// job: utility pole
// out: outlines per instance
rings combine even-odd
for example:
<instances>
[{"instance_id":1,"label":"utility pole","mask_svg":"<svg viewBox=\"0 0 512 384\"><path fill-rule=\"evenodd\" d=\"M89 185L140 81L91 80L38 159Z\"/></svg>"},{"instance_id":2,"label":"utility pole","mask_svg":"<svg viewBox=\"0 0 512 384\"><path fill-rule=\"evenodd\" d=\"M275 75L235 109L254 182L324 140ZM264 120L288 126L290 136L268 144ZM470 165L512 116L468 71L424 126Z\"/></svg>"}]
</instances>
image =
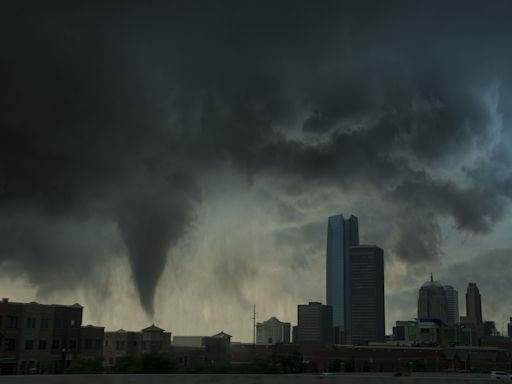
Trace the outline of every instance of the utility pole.
<instances>
[{"instance_id":1,"label":"utility pole","mask_svg":"<svg viewBox=\"0 0 512 384\"><path fill-rule=\"evenodd\" d=\"M253 341L254 346L256 343L256 306L254 303L253 308Z\"/></svg>"}]
</instances>

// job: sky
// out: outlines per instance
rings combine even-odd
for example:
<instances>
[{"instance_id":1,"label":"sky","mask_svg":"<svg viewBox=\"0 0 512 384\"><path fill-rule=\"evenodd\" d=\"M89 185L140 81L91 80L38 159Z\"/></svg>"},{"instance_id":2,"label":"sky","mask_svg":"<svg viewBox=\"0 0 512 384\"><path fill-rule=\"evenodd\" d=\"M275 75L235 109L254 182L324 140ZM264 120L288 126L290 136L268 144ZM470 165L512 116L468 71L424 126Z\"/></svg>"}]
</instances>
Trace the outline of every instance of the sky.
<instances>
[{"instance_id":1,"label":"sky","mask_svg":"<svg viewBox=\"0 0 512 384\"><path fill-rule=\"evenodd\" d=\"M107 330L140 329L153 322L177 335L209 335L223 330L239 341L252 340L252 305L256 304L258 322L273 317L296 324L296 304L325 300L325 259L328 215L358 216L361 243L381 245L385 253L386 330L390 332L393 321L415 318L418 289L433 273L436 280L459 289L460 313L465 314L464 293L469 282L476 282L482 294L484 320L495 320L500 331L511 315L512 219L509 208L512 198L512 26L509 21L512 5L509 1L230 1L23 1L5 0L0 6L0 100L0 294L12 300L84 305L84 322L107 326Z\"/></svg>"}]
</instances>

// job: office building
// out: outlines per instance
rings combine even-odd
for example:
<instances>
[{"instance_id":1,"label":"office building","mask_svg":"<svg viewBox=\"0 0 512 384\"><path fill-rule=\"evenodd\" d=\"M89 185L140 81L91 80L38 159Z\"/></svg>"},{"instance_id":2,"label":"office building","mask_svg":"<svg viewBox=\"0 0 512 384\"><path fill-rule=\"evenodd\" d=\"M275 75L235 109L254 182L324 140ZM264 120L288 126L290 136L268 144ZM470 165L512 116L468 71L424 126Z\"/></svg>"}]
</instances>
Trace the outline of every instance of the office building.
<instances>
[{"instance_id":1,"label":"office building","mask_svg":"<svg viewBox=\"0 0 512 384\"><path fill-rule=\"evenodd\" d=\"M276 317L272 317L268 320L260 323L257 323L256 328L256 344L267 344L286 343L290 343L290 323L280 322Z\"/></svg>"},{"instance_id":2,"label":"office building","mask_svg":"<svg viewBox=\"0 0 512 384\"><path fill-rule=\"evenodd\" d=\"M351 307L350 302L351 298L350 289L350 256L349 247L359 245L358 218L353 216L346 220L342 215L330 216L328 222L326 269L326 295L327 305L331 306L333 310L333 325L346 334L350 334L350 323L351 319L350 310Z\"/></svg>"},{"instance_id":3,"label":"office building","mask_svg":"<svg viewBox=\"0 0 512 384\"><path fill-rule=\"evenodd\" d=\"M400 342L400 344L411 344L415 341L416 333L417 321L396 321L394 326L392 330L393 334L393 341Z\"/></svg>"},{"instance_id":4,"label":"office building","mask_svg":"<svg viewBox=\"0 0 512 384\"><path fill-rule=\"evenodd\" d=\"M292 328L292 342L293 344L297 344L299 343L298 334L298 325L294 325Z\"/></svg>"},{"instance_id":5,"label":"office building","mask_svg":"<svg viewBox=\"0 0 512 384\"><path fill-rule=\"evenodd\" d=\"M459 312L458 291L453 287L445 284L444 288L447 301L447 324L452 325L459 323Z\"/></svg>"},{"instance_id":6,"label":"office building","mask_svg":"<svg viewBox=\"0 0 512 384\"><path fill-rule=\"evenodd\" d=\"M508 337L511 338L512 338L512 318L511 316L509 323L507 325Z\"/></svg>"},{"instance_id":7,"label":"office building","mask_svg":"<svg viewBox=\"0 0 512 384\"><path fill-rule=\"evenodd\" d=\"M472 345L471 330L458 325L444 325L438 320L428 320L424 321L397 321L395 327L393 327L393 340L402 345L420 345L431 344L444 347L457 346L468 346Z\"/></svg>"},{"instance_id":8,"label":"office building","mask_svg":"<svg viewBox=\"0 0 512 384\"><path fill-rule=\"evenodd\" d=\"M482 319L481 296L479 290L476 284L470 282L467 289L466 294L466 316L463 321L467 324L472 324L478 326L482 324Z\"/></svg>"},{"instance_id":9,"label":"office building","mask_svg":"<svg viewBox=\"0 0 512 384\"><path fill-rule=\"evenodd\" d=\"M475 343L478 343L482 337L488 333L488 329L484 329L482 317L481 298L479 290L476 284L469 282L466 293L466 316L461 316L460 319L461 324L465 327L472 330L472 337Z\"/></svg>"},{"instance_id":10,"label":"office building","mask_svg":"<svg viewBox=\"0 0 512 384\"><path fill-rule=\"evenodd\" d=\"M433 280L433 276L431 274L431 279L423 284L419 291L418 306L418 320L425 320L429 319L434 320L439 320L446 325L448 321L448 304L445 290L441 284Z\"/></svg>"},{"instance_id":11,"label":"office building","mask_svg":"<svg viewBox=\"0 0 512 384\"><path fill-rule=\"evenodd\" d=\"M482 332L484 337L495 336L499 336L499 334L498 332L494 321L486 321L482 323Z\"/></svg>"},{"instance_id":12,"label":"office building","mask_svg":"<svg viewBox=\"0 0 512 384\"><path fill-rule=\"evenodd\" d=\"M362 245L350 248L351 302L351 332L347 337L347 342L354 344L364 344L370 342L385 342L385 336L384 289L384 271L383 250L377 246L371 245Z\"/></svg>"},{"instance_id":13,"label":"office building","mask_svg":"<svg viewBox=\"0 0 512 384\"><path fill-rule=\"evenodd\" d=\"M318 302L310 302L306 305L298 305L298 315L297 338L298 343L311 342L316 342L324 344L333 344L333 308L329 305L323 305Z\"/></svg>"},{"instance_id":14,"label":"office building","mask_svg":"<svg viewBox=\"0 0 512 384\"><path fill-rule=\"evenodd\" d=\"M105 332L103 327L89 325L81 327L80 347L81 353L81 358L88 359L99 360L103 360L104 336Z\"/></svg>"}]
</instances>

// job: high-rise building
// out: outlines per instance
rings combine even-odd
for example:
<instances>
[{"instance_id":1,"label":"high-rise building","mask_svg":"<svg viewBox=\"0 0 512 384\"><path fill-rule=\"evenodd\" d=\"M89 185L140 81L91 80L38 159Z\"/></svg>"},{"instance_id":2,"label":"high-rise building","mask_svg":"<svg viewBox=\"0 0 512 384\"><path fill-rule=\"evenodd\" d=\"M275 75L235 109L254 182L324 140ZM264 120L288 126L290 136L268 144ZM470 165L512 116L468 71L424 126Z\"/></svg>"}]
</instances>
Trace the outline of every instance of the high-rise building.
<instances>
[{"instance_id":1,"label":"high-rise building","mask_svg":"<svg viewBox=\"0 0 512 384\"><path fill-rule=\"evenodd\" d=\"M482 323L482 336L486 337L493 336L498 336L499 334L494 321L486 321Z\"/></svg>"},{"instance_id":2,"label":"high-rise building","mask_svg":"<svg viewBox=\"0 0 512 384\"><path fill-rule=\"evenodd\" d=\"M398 341L409 342L412 337L413 337L418 324L416 321L396 321L395 325L392 330L393 334L393 341Z\"/></svg>"},{"instance_id":3,"label":"high-rise building","mask_svg":"<svg viewBox=\"0 0 512 384\"><path fill-rule=\"evenodd\" d=\"M466 294L466 315L465 322L471 324L478 325L482 324L482 319L481 296L478 288L476 283L469 282Z\"/></svg>"},{"instance_id":4,"label":"high-rise building","mask_svg":"<svg viewBox=\"0 0 512 384\"><path fill-rule=\"evenodd\" d=\"M445 284L444 288L446 296L448 308L447 306L448 311L447 316L447 324L453 325L459 322L459 312L458 291L453 287Z\"/></svg>"},{"instance_id":5,"label":"high-rise building","mask_svg":"<svg viewBox=\"0 0 512 384\"><path fill-rule=\"evenodd\" d=\"M436 319L446 323L448 322L448 304L445 290L441 284L433 280L433 276L431 274L431 279L423 284L419 291L418 306L418 320Z\"/></svg>"},{"instance_id":6,"label":"high-rise building","mask_svg":"<svg viewBox=\"0 0 512 384\"><path fill-rule=\"evenodd\" d=\"M256 328L256 344L267 344L286 343L290 343L290 323L283 322L279 321L276 317L271 317L270 319L261 323L257 323Z\"/></svg>"},{"instance_id":7,"label":"high-rise building","mask_svg":"<svg viewBox=\"0 0 512 384\"><path fill-rule=\"evenodd\" d=\"M318 342L324 344L333 344L333 308L329 305L323 305L318 302L310 302L306 305L298 305L298 315L297 340L299 343L308 342Z\"/></svg>"},{"instance_id":8,"label":"high-rise building","mask_svg":"<svg viewBox=\"0 0 512 384\"><path fill-rule=\"evenodd\" d=\"M371 245L362 245L350 247L351 303L351 332L347 336L346 341L353 344L359 344L367 342L385 342L385 336L384 289L384 271L383 250L377 246Z\"/></svg>"},{"instance_id":9,"label":"high-rise building","mask_svg":"<svg viewBox=\"0 0 512 384\"><path fill-rule=\"evenodd\" d=\"M357 217L352 216L348 219L344 219L343 215L329 216L328 223L327 246L326 269L326 293L327 305L332 306L333 312L333 325L345 333L350 333L350 324L351 320L350 309L351 307L350 302L351 298L350 289L350 256L349 247L359 245L358 221Z\"/></svg>"},{"instance_id":10,"label":"high-rise building","mask_svg":"<svg viewBox=\"0 0 512 384\"><path fill-rule=\"evenodd\" d=\"M511 316L509 323L507 325L508 337L511 338L512 338L512 318Z\"/></svg>"}]
</instances>

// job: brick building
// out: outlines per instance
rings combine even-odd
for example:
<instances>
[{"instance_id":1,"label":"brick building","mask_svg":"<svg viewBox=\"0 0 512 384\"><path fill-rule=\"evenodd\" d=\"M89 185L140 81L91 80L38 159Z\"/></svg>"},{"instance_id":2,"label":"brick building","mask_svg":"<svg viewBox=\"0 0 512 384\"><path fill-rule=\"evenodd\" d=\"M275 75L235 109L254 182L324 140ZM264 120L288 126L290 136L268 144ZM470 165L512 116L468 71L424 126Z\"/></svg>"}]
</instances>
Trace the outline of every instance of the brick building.
<instances>
[{"instance_id":1,"label":"brick building","mask_svg":"<svg viewBox=\"0 0 512 384\"><path fill-rule=\"evenodd\" d=\"M128 331L121 329L116 332L105 332L104 355L105 366L109 368L117 365L119 361L128 357L137 357L145 353L162 353L169 354L171 345L171 333L157 327L154 324L138 332Z\"/></svg>"},{"instance_id":2,"label":"brick building","mask_svg":"<svg viewBox=\"0 0 512 384\"><path fill-rule=\"evenodd\" d=\"M28 303L21 303L11 302L7 299L3 299L0 303L0 374L23 374L60 372L71 364L73 360L83 358L92 358L101 359L103 354L103 328L90 326L82 327L83 308L80 304L66 305L45 305L34 302Z\"/></svg>"}]
</instances>

